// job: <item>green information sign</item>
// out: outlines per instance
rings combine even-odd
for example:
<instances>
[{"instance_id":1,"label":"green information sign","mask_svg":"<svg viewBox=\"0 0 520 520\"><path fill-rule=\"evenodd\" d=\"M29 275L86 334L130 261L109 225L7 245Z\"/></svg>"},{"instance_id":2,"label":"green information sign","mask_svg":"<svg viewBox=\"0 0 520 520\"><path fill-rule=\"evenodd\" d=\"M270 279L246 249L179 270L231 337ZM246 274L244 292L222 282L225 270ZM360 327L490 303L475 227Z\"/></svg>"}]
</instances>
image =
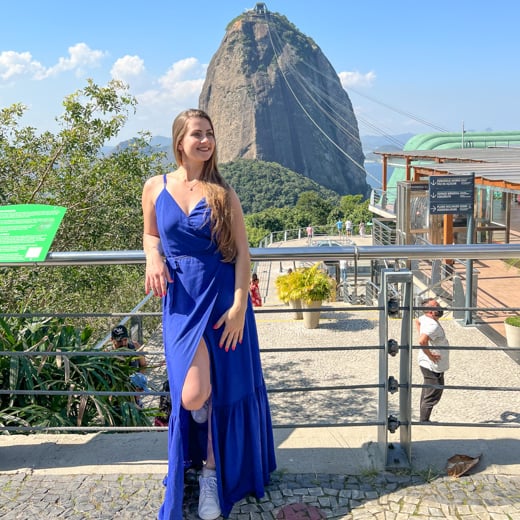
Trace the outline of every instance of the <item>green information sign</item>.
<instances>
[{"instance_id":1,"label":"green information sign","mask_svg":"<svg viewBox=\"0 0 520 520\"><path fill-rule=\"evenodd\" d=\"M15 262L40 262L44 261L66 211L65 207L42 205L11 205L9 206L0 206L0 263Z\"/></svg>"}]
</instances>

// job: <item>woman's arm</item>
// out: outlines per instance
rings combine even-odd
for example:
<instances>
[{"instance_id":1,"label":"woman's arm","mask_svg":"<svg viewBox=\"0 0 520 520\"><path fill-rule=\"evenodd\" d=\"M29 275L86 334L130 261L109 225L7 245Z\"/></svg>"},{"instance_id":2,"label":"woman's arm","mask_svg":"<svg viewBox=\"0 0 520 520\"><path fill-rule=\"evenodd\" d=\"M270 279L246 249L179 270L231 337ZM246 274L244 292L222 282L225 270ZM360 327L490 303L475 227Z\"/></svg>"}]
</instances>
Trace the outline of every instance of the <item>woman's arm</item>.
<instances>
[{"instance_id":1,"label":"woman's arm","mask_svg":"<svg viewBox=\"0 0 520 520\"><path fill-rule=\"evenodd\" d=\"M231 190L231 195L232 219L231 228L233 232L237 252L235 260L235 277L234 298L232 306L228 310L218 321L214 327L218 328L224 324L225 326L221 339L220 346L225 348L226 352L230 348L234 351L238 343L242 343L244 325L249 293L250 269L250 258L249 247L243 214L240 202L234 190Z\"/></svg>"},{"instance_id":2,"label":"woman's arm","mask_svg":"<svg viewBox=\"0 0 520 520\"><path fill-rule=\"evenodd\" d=\"M155 200L157 196L157 186L162 177L158 176L147 180L143 188L142 200L143 220L143 247L146 258L145 289L147 295L151 290L155 296L164 296L166 293L166 284L173 281L163 260L161 244L157 223L155 209Z\"/></svg>"},{"instance_id":3,"label":"woman's arm","mask_svg":"<svg viewBox=\"0 0 520 520\"><path fill-rule=\"evenodd\" d=\"M441 359L441 355L438 353L432 352L432 350L428 348L430 344L430 338L427 334L423 333L422 333L419 338L419 344L422 348L422 349L425 354L432 362L436 363Z\"/></svg>"}]
</instances>

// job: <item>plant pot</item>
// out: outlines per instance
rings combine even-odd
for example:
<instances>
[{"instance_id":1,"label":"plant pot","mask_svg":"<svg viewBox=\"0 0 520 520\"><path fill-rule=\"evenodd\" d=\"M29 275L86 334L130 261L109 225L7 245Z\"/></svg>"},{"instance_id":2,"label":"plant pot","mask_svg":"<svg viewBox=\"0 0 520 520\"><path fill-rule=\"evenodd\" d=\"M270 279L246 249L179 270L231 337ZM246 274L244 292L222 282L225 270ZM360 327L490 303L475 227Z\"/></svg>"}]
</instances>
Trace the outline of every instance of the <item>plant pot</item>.
<instances>
[{"instance_id":1,"label":"plant pot","mask_svg":"<svg viewBox=\"0 0 520 520\"><path fill-rule=\"evenodd\" d=\"M520 327L512 325L508 323L504 323L505 330L507 342L508 347L513 347L520 348Z\"/></svg>"},{"instance_id":2,"label":"plant pot","mask_svg":"<svg viewBox=\"0 0 520 520\"><path fill-rule=\"evenodd\" d=\"M294 310L293 317L294 320L302 320L303 318L303 314L301 311L302 307L302 303L301 300L289 300L289 304L290 308Z\"/></svg>"},{"instance_id":3,"label":"plant pot","mask_svg":"<svg viewBox=\"0 0 520 520\"><path fill-rule=\"evenodd\" d=\"M305 312L303 314L303 324L305 328L312 329L317 328L319 324L321 310ZM304 309L315 308L320 308L322 304L322 301L316 301L308 303L304 302L302 305Z\"/></svg>"}]
</instances>

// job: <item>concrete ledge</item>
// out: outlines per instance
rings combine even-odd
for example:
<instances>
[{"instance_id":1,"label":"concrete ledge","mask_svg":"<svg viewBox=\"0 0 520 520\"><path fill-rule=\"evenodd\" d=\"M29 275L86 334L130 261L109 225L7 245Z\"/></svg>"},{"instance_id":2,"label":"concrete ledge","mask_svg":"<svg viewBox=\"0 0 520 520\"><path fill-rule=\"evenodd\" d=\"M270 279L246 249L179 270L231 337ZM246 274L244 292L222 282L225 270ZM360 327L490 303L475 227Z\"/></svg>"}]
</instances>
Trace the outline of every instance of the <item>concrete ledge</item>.
<instances>
[{"instance_id":1,"label":"concrete ledge","mask_svg":"<svg viewBox=\"0 0 520 520\"><path fill-rule=\"evenodd\" d=\"M55 434L13 435L0 437L0 473L15 473L23 471L54 475L91 474L167 474L167 432L140 432L124 434L111 434L61 435ZM287 429L274 429L277 454L278 470L288 473L313 473L358 475L368 472L384 470L384 465L377 444L377 427L346 427ZM433 424L432 426L415 426L412 430L412 468L417 471L433 470L444 474L447 459L456 454L483 456L473 472L506 475L520 475L520 428L447 427ZM399 430L388 438L389 442L399 442Z\"/></svg>"}]
</instances>

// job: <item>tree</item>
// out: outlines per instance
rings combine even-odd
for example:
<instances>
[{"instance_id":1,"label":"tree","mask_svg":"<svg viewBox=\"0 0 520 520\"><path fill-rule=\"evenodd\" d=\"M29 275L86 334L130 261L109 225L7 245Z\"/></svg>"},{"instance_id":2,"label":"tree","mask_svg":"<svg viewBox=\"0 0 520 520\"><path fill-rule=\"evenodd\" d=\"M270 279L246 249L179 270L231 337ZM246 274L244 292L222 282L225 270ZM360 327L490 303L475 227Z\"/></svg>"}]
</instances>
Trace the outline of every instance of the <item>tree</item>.
<instances>
[{"instance_id":1,"label":"tree","mask_svg":"<svg viewBox=\"0 0 520 520\"><path fill-rule=\"evenodd\" d=\"M331 202L319 196L316 192L309 191L301 194L295 208L295 215L297 227L305 227L310 223L315 226L318 225L322 225L327 223L327 218L333 206Z\"/></svg>"},{"instance_id":2,"label":"tree","mask_svg":"<svg viewBox=\"0 0 520 520\"><path fill-rule=\"evenodd\" d=\"M363 196L358 194L359 195L348 195L341 197L339 207L333 209L329 216L328 223L334 223L339 219L348 219L352 221L355 226L362 222L371 222L372 218L372 214L369 209L369 200L363 200Z\"/></svg>"},{"instance_id":3,"label":"tree","mask_svg":"<svg viewBox=\"0 0 520 520\"><path fill-rule=\"evenodd\" d=\"M59 205L68 208L53 245L53 250L61 251L80 250L110 250L141 249L142 221L140 202L142 187L147 177L165 172L164 153L150 151L149 134L142 134L127 147L118 149L109 154L104 153L104 146L118 134L137 102L128 92L128 88L123 82L113 81L103 88L89 80L86 87L68 96L63 102L64 113L57 118L61 129L55 134L49 132L37 133L33 127L21 127L19 122L26 108L19 104L0 110L0 199L3 204L28 204L33 203ZM38 269L27 267L1 269L0 285L6 310L28 310L36 306L39 311L75 312L131 309L144 296L142 288L143 266L99 266L95 267L65 267L57 269Z\"/></svg>"},{"instance_id":4,"label":"tree","mask_svg":"<svg viewBox=\"0 0 520 520\"><path fill-rule=\"evenodd\" d=\"M334 192L320 185L314 181L279 165L280 164L258 160L238 159L237 160L221 165L220 170L225 179L231 184L239 196L245 214L257 213L267 209L289 207L294 207L303 192L314 191L324 200L335 196Z\"/></svg>"}]
</instances>

